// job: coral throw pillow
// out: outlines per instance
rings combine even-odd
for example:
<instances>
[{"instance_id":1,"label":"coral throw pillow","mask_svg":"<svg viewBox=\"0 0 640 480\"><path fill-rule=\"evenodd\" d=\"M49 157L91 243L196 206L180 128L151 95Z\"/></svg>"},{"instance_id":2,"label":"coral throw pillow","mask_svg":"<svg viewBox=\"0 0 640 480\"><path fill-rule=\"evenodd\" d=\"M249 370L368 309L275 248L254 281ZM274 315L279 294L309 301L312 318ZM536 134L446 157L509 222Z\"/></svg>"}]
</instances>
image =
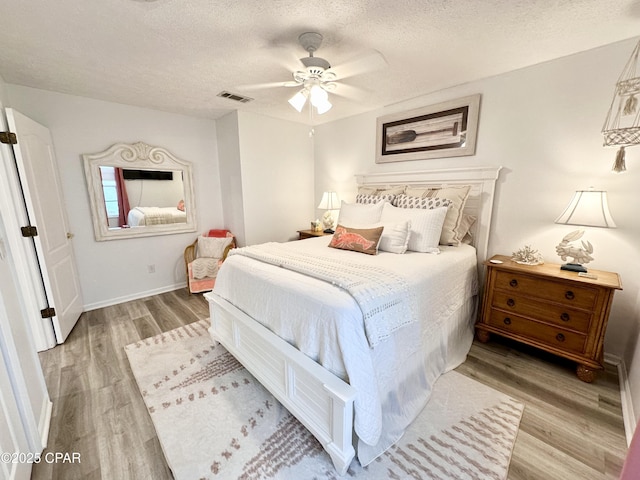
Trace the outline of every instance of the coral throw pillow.
<instances>
[{"instance_id":1,"label":"coral throw pillow","mask_svg":"<svg viewBox=\"0 0 640 480\"><path fill-rule=\"evenodd\" d=\"M367 254L376 255L378 251L378 247L382 233L384 227L380 227L361 229L345 227L341 225L338 225L328 247L353 251Z\"/></svg>"}]
</instances>

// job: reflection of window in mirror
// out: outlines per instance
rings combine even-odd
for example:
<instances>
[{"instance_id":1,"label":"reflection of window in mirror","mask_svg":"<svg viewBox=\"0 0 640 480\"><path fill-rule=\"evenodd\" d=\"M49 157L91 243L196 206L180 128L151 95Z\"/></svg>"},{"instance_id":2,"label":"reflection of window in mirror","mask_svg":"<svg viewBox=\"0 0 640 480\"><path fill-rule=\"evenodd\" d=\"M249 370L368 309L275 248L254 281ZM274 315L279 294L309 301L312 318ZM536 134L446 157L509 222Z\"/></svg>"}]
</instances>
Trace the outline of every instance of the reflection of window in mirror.
<instances>
[{"instance_id":1,"label":"reflection of window in mirror","mask_svg":"<svg viewBox=\"0 0 640 480\"><path fill-rule=\"evenodd\" d=\"M127 219L130 209L125 181L124 182L123 168L104 166L99 166L104 198L105 208L107 216L107 225L109 229L116 228L128 228L128 221Z\"/></svg>"},{"instance_id":2,"label":"reflection of window in mirror","mask_svg":"<svg viewBox=\"0 0 640 480\"><path fill-rule=\"evenodd\" d=\"M102 182L102 188L104 196L107 215L107 220L109 228L115 228L119 227L119 208L116 184L115 171L115 167L100 166L100 171Z\"/></svg>"},{"instance_id":3,"label":"reflection of window in mirror","mask_svg":"<svg viewBox=\"0 0 640 480\"><path fill-rule=\"evenodd\" d=\"M107 209L107 216L109 220L114 219L117 224L118 220L118 196L116 193L116 186L115 167L100 167L100 173L102 176L102 190L104 193L104 202ZM119 225L111 225L110 226L116 227Z\"/></svg>"}]
</instances>

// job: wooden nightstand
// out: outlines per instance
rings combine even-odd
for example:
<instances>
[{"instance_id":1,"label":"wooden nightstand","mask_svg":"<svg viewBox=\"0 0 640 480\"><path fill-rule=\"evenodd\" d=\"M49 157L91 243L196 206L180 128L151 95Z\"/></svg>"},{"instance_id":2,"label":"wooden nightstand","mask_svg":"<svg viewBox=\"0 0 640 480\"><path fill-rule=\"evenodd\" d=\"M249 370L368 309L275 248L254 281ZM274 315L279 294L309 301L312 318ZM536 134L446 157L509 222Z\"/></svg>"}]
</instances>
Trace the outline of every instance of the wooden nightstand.
<instances>
[{"instance_id":1,"label":"wooden nightstand","mask_svg":"<svg viewBox=\"0 0 640 480\"><path fill-rule=\"evenodd\" d=\"M476 336L482 342L488 342L491 332L544 350L577 362L577 377L586 382L592 382L595 378L596 371L603 368L603 343L614 292L622 289L619 274L589 269L589 274L597 275L595 279L578 276L577 272L561 271L560 265L547 263L538 266L520 265L505 256L497 255L491 258L504 263L485 262L487 269L487 279L484 293L481 316L476 326Z\"/></svg>"},{"instance_id":2,"label":"wooden nightstand","mask_svg":"<svg viewBox=\"0 0 640 480\"><path fill-rule=\"evenodd\" d=\"M297 232L299 235L299 240L315 237L318 237L328 235L333 235L328 233L324 233L324 231L304 230L298 230Z\"/></svg>"}]
</instances>

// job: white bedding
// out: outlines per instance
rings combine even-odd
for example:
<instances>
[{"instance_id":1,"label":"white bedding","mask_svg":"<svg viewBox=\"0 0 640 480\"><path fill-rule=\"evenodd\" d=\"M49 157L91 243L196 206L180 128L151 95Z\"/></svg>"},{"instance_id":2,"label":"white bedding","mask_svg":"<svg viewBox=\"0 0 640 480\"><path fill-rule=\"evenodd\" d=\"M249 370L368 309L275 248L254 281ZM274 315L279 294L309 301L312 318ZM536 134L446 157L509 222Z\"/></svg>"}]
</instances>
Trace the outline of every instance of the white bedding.
<instances>
[{"instance_id":1,"label":"white bedding","mask_svg":"<svg viewBox=\"0 0 640 480\"><path fill-rule=\"evenodd\" d=\"M412 307L417 303L410 297L414 292L409 289L405 278L386 268L374 265L371 261L363 261L360 255L356 256L350 255L351 259L342 254L333 255L324 248L317 253L308 250L298 251L286 243L271 242L232 250L229 255L242 255L330 283L348 292L358 305L363 316L365 333L370 346L374 347L398 329L409 323L417 321L416 311Z\"/></svg>"},{"instance_id":2,"label":"white bedding","mask_svg":"<svg viewBox=\"0 0 640 480\"><path fill-rule=\"evenodd\" d=\"M131 227L181 223L187 223L186 212L173 207L135 207L129 211L127 219L128 225Z\"/></svg>"},{"instance_id":3,"label":"white bedding","mask_svg":"<svg viewBox=\"0 0 640 480\"><path fill-rule=\"evenodd\" d=\"M440 374L463 362L472 342L477 289L477 262L475 249L469 246L443 247L440 255L410 252L401 255L383 252L375 256L328 248L329 237L319 237L285 244L295 252L325 255L350 262L361 262L385 269L406 279L416 311L421 321L407 324L374 347L370 347L365 333L362 312L354 299L345 291L328 282L278 267L241 255L230 255L220 269L213 293L227 300L289 342L333 373L351 384L357 391L354 407L354 426L358 439L358 458L364 466L397 441L425 405L433 384Z\"/></svg>"}]
</instances>

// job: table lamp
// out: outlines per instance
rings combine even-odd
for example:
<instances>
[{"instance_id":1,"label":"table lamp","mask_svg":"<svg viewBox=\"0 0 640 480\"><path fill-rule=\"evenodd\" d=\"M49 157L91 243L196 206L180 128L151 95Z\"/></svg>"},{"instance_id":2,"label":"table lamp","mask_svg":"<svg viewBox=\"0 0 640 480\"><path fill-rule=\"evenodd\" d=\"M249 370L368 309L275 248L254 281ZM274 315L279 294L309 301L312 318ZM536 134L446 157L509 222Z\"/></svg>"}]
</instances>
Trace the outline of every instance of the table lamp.
<instances>
[{"instance_id":1,"label":"table lamp","mask_svg":"<svg viewBox=\"0 0 640 480\"><path fill-rule=\"evenodd\" d=\"M325 233L334 233L333 229L335 225L335 221L333 217L333 213L332 210L336 210L340 208L340 203L336 192L328 191L324 192L321 200L317 208L320 209L326 210L324 214L322 219L325 230L324 229Z\"/></svg>"},{"instance_id":2,"label":"table lamp","mask_svg":"<svg viewBox=\"0 0 640 480\"><path fill-rule=\"evenodd\" d=\"M590 189L576 191L569 204L555 222L559 224L606 228L616 228L608 207L607 191ZM561 266L561 269L578 272L587 272L587 269L582 265L593 260L593 247L590 242L581 240L582 247L578 247L570 243L581 238L585 230L577 230L567 234L556 248L557 253L564 262L570 256L573 260Z\"/></svg>"}]
</instances>

